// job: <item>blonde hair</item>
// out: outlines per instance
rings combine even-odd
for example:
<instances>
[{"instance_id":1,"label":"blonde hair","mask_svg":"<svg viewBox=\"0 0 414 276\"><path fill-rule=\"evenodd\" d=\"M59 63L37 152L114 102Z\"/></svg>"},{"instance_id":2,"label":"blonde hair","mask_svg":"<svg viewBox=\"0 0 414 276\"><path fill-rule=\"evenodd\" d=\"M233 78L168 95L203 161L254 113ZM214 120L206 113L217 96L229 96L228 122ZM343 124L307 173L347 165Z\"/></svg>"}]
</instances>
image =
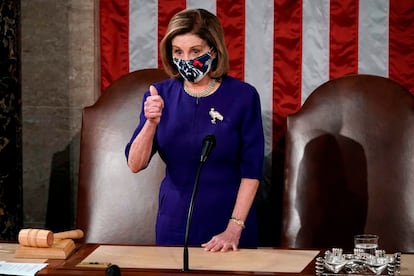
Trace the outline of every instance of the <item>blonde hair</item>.
<instances>
[{"instance_id":1,"label":"blonde hair","mask_svg":"<svg viewBox=\"0 0 414 276\"><path fill-rule=\"evenodd\" d=\"M213 61L211 70L209 73L210 77L215 78L220 78L227 74L229 67L229 61L228 52L225 44L223 28L218 19L215 15L204 9L188 9L179 12L172 17L168 25L167 31L160 44L160 54L164 69L169 76L174 77L181 77L176 67L173 62L172 55L172 39L178 35L190 33L194 34L205 40L212 50L216 52L216 57Z\"/></svg>"}]
</instances>

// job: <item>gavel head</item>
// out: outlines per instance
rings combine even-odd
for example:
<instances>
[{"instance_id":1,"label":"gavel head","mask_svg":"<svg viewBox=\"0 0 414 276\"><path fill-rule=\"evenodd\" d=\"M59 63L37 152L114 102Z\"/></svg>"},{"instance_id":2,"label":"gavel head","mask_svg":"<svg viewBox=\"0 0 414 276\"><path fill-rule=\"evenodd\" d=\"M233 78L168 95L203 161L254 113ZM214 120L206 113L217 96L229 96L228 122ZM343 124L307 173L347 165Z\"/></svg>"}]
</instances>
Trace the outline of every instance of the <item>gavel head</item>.
<instances>
[{"instance_id":1,"label":"gavel head","mask_svg":"<svg viewBox=\"0 0 414 276\"><path fill-rule=\"evenodd\" d=\"M48 230L36 229L22 229L19 233L18 238L19 244L26 246L35 247L49 247L53 245L54 237L52 232Z\"/></svg>"}]
</instances>

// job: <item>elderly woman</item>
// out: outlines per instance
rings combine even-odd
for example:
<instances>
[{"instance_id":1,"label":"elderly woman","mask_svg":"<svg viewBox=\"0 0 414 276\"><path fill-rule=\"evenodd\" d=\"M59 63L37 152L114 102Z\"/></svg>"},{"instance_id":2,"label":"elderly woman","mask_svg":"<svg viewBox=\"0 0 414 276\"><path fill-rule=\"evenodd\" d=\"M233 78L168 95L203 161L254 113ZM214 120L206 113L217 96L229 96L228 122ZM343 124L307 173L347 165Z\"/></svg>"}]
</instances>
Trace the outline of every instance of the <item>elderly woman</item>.
<instances>
[{"instance_id":1,"label":"elderly woman","mask_svg":"<svg viewBox=\"0 0 414 276\"><path fill-rule=\"evenodd\" d=\"M166 173L160 187L158 212L156 224L156 244L161 245L183 245L185 237L187 215L199 163L203 138L210 133L216 137L216 145L206 161L200 175L198 190L195 200L188 244L202 246L209 251L219 251L236 250L240 247L257 247L257 227L254 200L261 176L264 153L264 142L259 94L254 87L228 75L228 53L225 45L223 29L217 17L208 11L201 9L183 10L173 16L160 46L161 56L165 71L170 75L170 79L151 85L144 98L139 123L125 149L128 164L133 172L138 172L146 167L154 153L158 152L166 165Z\"/></svg>"}]
</instances>

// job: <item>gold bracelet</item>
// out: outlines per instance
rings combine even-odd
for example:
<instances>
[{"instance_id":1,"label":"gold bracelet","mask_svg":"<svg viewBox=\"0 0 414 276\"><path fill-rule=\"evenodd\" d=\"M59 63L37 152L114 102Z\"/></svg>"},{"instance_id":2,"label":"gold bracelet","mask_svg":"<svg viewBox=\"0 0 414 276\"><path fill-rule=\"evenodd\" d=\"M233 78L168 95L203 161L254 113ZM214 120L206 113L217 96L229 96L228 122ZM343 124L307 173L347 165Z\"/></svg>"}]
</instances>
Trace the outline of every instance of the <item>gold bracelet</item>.
<instances>
[{"instance_id":1,"label":"gold bracelet","mask_svg":"<svg viewBox=\"0 0 414 276\"><path fill-rule=\"evenodd\" d=\"M238 225L243 229L245 228L245 224L243 220L233 217L232 218L231 216L230 221L232 221Z\"/></svg>"}]
</instances>

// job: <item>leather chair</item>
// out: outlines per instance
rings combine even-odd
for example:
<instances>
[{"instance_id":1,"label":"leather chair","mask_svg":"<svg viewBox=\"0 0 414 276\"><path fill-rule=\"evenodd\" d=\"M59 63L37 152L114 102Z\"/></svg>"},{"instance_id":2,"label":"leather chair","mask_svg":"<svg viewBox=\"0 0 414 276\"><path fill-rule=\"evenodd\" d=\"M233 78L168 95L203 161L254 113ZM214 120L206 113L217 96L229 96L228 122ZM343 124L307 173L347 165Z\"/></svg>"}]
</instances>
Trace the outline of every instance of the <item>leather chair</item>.
<instances>
[{"instance_id":1,"label":"leather chair","mask_svg":"<svg viewBox=\"0 0 414 276\"><path fill-rule=\"evenodd\" d=\"M97 243L136 244L155 244L155 222L159 184L164 173L165 166L158 155L154 156L149 166L143 171L137 174L132 173L128 167L124 152L125 147L138 123L143 94L148 90L150 84L169 77L160 69L146 69L132 72L113 82L103 93L94 105L84 108L82 116L82 123L80 147L80 160L78 194L77 211L77 227L85 231L84 242Z\"/></svg>"},{"instance_id":2,"label":"leather chair","mask_svg":"<svg viewBox=\"0 0 414 276\"><path fill-rule=\"evenodd\" d=\"M414 96L406 89L390 79L369 75L349 75L324 83L311 94L298 112L287 117L287 124L283 213L281 245L294 248L329 248L338 247L353 250L353 235L370 232L379 235L379 248L390 252L414 252Z\"/></svg>"}]
</instances>

